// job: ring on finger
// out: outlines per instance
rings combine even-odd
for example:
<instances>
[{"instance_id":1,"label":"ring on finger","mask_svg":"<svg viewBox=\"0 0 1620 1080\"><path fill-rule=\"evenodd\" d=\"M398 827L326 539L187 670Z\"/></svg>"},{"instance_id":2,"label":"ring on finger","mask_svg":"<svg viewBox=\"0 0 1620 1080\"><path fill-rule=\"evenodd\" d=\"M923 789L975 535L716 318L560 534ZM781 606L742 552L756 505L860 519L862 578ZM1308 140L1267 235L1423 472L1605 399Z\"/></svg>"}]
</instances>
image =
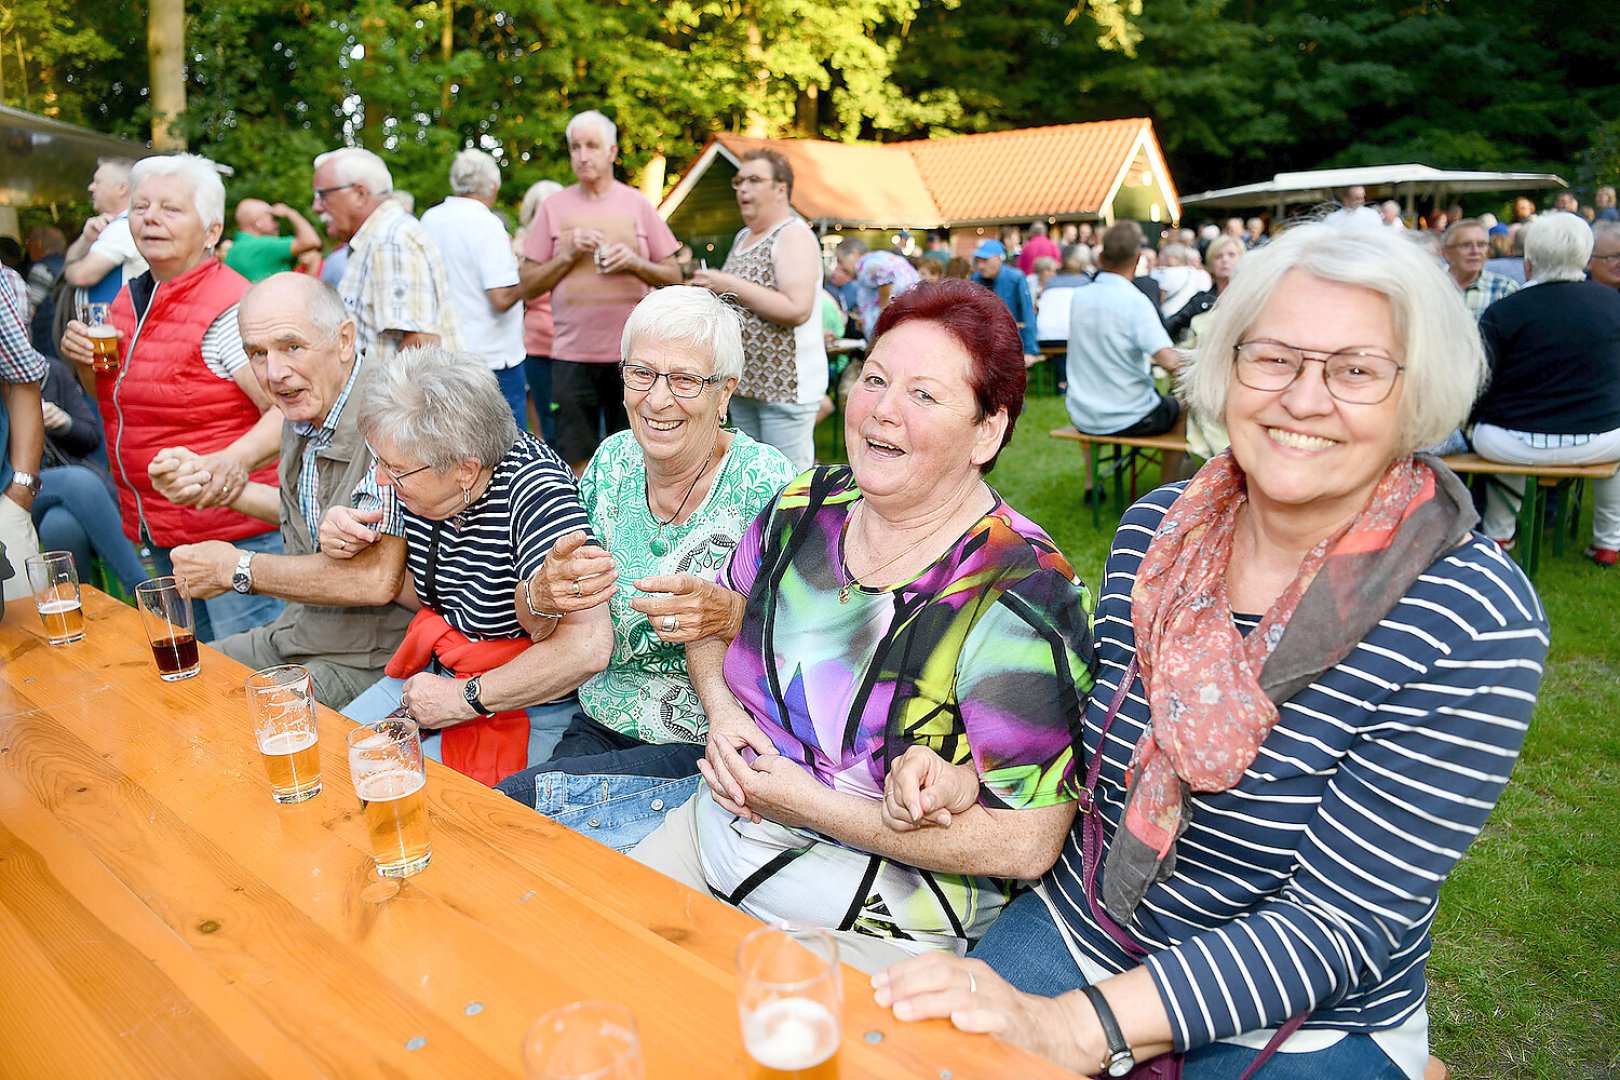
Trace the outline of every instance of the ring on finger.
<instances>
[{"instance_id":1,"label":"ring on finger","mask_svg":"<svg viewBox=\"0 0 1620 1080\"><path fill-rule=\"evenodd\" d=\"M663 621L663 632L670 633L676 632L679 628L679 621L675 615L666 615Z\"/></svg>"},{"instance_id":2,"label":"ring on finger","mask_svg":"<svg viewBox=\"0 0 1620 1080\"><path fill-rule=\"evenodd\" d=\"M582 591L580 583L578 579L574 579L572 583L572 595L577 598L582 595Z\"/></svg>"},{"instance_id":3,"label":"ring on finger","mask_svg":"<svg viewBox=\"0 0 1620 1080\"><path fill-rule=\"evenodd\" d=\"M968 979L968 988L970 995L976 994L976 978L974 973L971 969L967 971Z\"/></svg>"}]
</instances>

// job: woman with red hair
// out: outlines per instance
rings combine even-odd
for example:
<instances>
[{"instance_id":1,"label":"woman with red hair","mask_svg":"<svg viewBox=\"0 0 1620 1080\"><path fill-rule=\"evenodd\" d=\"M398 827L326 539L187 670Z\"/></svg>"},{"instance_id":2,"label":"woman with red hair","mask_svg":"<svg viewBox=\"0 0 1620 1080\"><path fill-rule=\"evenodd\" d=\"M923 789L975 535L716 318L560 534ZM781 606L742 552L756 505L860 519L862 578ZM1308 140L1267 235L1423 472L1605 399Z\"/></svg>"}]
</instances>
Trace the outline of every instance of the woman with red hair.
<instances>
[{"instance_id":1,"label":"woman with red hair","mask_svg":"<svg viewBox=\"0 0 1620 1080\"><path fill-rule=\"evenodd\" d=\"M1053 862L1074 816L1077 723L1090 683L1089 594L1043 530L1011 509L985 481L1021 410L1026 374L1017 326L995 294L968 282L946 281L912 288L885 308L845 413L850 465L816 467L793 480L756 519L729 560L719 583L740 595L741 627L730 647L714 639L689 646L689 669L710 720L702 789L632 852L643 862L768 920L792 919L838 930L847 961L874 970L926 948L964 953L1023 881L1037 876Z\"/></svg>"}]
</instances>

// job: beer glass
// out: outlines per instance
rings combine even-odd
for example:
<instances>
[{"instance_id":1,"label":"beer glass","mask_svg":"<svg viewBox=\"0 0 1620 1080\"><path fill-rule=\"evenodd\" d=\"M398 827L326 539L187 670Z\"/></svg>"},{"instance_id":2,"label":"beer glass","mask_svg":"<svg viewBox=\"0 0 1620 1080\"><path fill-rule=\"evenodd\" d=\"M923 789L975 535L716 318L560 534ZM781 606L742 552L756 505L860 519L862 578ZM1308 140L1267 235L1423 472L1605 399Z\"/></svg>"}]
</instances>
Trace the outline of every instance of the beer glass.
<instances>
[{"instance_id":1,"label":"beer glass","mask_svg":"<svg viewBox=\"0 0 1620 1080\"><path fill-rule=\"evenodd\" d=\"M110 319L110 303L86 302L78 305L76 312L78 318L86 327L86 334L92 346L92 366L96 372L116 371L120 363L117 331Z\"/></svg>"},{"instance_id":2,"label":"beer glass","mask_svg":"<svg viewBox=\"0 0 1620 1080\"><path fill-rule=\"evenodd\" d=\"M644 1070L639 1048L638 1030L632 1012L622 1004L603 1001L578 1001L545 1014L532 1024L523 1042L526 1080L643 1080Z\"/></svg>"},{"instance_id":3,"label":"beer glass","mask_svg":"<svg viewBox=\"0 0 1620 1080\"><path fill-rule=\"evenodd\" d=\"M258 746L270 780L274 800L279 803L298 803L318 795L322 789L312 681L309 670L301 665L284 665L254 672L246 681L247 697Z\"/></svg>"},{"instance_id":4,"label":"beer glass","mask_svg":"<svg viewBox=\"0 0 1620 1080\"><path fill-rule=\"evenodd\" d=\"M738 1009L745 1047L753 1063L753 1076L758 1080L825 1080L838 1077L837 1052L841 1037L842 991L837 941L826 930L783 922L754 931L743 940L735 955L739 981Z\"/></svg>"},{"instance_id":5,"label":"beer glass","mask_svg":"<svg viewBox=\"0 0 1620 1080\"><path fill-rule=\"evenodd\" d=\"M387 877L407 877L425 869L431 858L425 790L425 767L418 724L407 716L396 714L358 727L348 733L347 742L352 782L362 806L378 874Z\"/></svg>"},{"instance_id":6,"label":"beer glass","mask_svg":"<svg viewBox=\"0 0 1620 1080\"><path fill-rule=\"evenodd\" d=\"M80 641L85 635L80 587L72 554L66 551L53 551L29 556L25 560L26 570L48 641L54 646Z\"/></svg>"},{"instance_id":7,"label":"beer glass","mask_svg":"<svg viewBox=\"0 0 1620 1080\"><path fill-rule=\"evenodd\" d=\"M191 599L184 579L173 576L162 576L142 582L136 587L137 606L147 633L159 675L165 681L177 681L194 677L200 669L198 645L195 637Z\"/></svg>"}]
</instances>

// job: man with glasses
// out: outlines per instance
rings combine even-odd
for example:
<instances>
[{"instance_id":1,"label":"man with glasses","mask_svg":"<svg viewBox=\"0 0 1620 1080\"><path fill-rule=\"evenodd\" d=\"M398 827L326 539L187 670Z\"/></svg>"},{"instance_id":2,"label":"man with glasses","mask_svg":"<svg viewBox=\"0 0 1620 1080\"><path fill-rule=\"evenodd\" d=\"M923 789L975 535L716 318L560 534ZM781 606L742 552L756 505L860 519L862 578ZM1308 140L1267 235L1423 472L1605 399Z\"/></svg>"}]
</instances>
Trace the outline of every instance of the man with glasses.
<instances>
[{"instance_id":1,"label":"man with glasses","mask_svg":"<svg viewBox=\"0 0 1620 1080\"><path fill-rule=\"evenodd\" d=\"M375 153L356 147L346 147L320 155L314 161L312 210L317 213L328 236L347 245L347 259L337 288L357 325L356 349L360 354L386 362L401 349L419 345L441 344L453 350L462 348L459 324L439 251L423 226L392 197L393 181L387 166Z\"/></svg>"},{"instance_id":2,"label":"man with glasses","mask_svg":"<svg viewBox=\"0 0 1620 1080\"><path fill-rule=\"evenodd\" d=\"M1592 254L1587 264L1589 280L1613 289L1620 289L1620 221L1600 220L1593 224L1592 229L1594 244Z\"/></svg>"},{"instance_id":3,"label":"man with glasses","mask_svg":"<svg viewBox=\"0 0 1620 1080\"><path fill-rule=\"evenodd\" d=\"M1465 302L1477 321L1491 304L1518 291L1519 286L1509 278L1484 269L1490 254L1490 247L1485 226L1476 218L1463 218L1449 225L1442 236L1442 254L1451 278L1462 291Z\"/></svg>"},{"instance_id":4,"label":"man with glasses","mask_svg":"<svg viewBox=\"0 0 1620 1080\"><path fill-rule=\"evenodd\" d=\"M828 361L823 334L815 315L821 286L822 270L819 242L790 206L793 180L791 165L779 151L758 148L745 154L732 184L745 226L735 237L722 271L699 269L691 283L734 298L743 309L739 312L747 365L729 407L736 426L756 441L777 447L801 472L814 462L814 427L818 408L828 386Z\"/></svg>"},{"instance_id":5,"label":"man with glasses","mask_svg":"<svg viewBox=\"0 0 1620 1080\"><path fill-rule=\"evenodd\" d=\"M281 526L284 555L251 554L220 540L175 547L172 554L176 574L187 578L194 596L203 599L233 590L275 596L288 602L279 616L267 624L217 641L214 647L254 669L296 662L311 668L316 698L336 709L382 678L384 666L402 639L412 613L392 602L403 587L405 562L403 523L393 488L380 486L372 474L373 456L360 435L351 405L384 361L356 352L356 323L333 288L306 275L284 272L268 278L245 294L237 311L243 346L256 377L283 414L278 488L250 482L230 505L235 510ZM381 539L350 559L338 560L321 553L318 530L325 511L335 505L353 507ZM201 493L191 462L182 451L155 482L166 497L181 503Z\"/></svg>"}]
</instances>

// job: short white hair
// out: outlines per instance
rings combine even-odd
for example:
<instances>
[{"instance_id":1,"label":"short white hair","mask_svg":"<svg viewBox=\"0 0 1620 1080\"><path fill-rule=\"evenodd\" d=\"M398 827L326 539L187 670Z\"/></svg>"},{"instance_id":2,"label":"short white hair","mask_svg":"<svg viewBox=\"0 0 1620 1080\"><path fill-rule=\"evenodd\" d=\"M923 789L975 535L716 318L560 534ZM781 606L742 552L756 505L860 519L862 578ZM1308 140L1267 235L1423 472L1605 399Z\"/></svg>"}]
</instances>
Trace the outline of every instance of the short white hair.
<instances>
[{"instance_id":1,"label":"short white hair","mask_svg":"<svg viewBox=\"0 0 1620 1080\"><path fill-rule=\"evenodd\" d=\"M192 188L193 204L205 230L224 221L225 190L218 171L213 162L198 155L187 153L146 157L135 163L129 173L131 199L145 181L160 176L176 176L188 182Z\"/></svg>"},{"instance_id":2,"label":"short white hair","mask_svg":"<svg viewBox=\"0 0 1620 1080\"><path fill-rule=\"evenodd\" d=\"M1297 270L1321 279L1373 291L1389 301L1396 338L1403 356L1405 386L1399 402L1397 449L1402 454L1439 443L1465 420L1489 372L1480 336L1461 294L1439 264L1400 232L1357 217L1336 215L1282 229L1269 244L1244 256L1242 273L1235 276L1213 309L1180 386L1190 406L1206 416L1223 417L1228 390L1233 377L1235 347L1262 314L1286 276Z\"/></svg>"},{"instance_id":3,"label":"short white hair","mask_svg":"<svg viewBox=\"0 0 1620 1080\"><path fill-rule=\"evenodd\" d=\"M334 178L340 184L356 184L365 186L369 194L375 197L385 196L393 192L393 180L388 167L380 157L371 151L358 147L342 147L319 155L314 159L313 166L317 171L329 162L333 167Z\"/></svg>"},{"instance_id":4,"label":"short white hair","mask_svg":"<svg viewBox=\"0 0 1620 1080\"><path fill-rule=\"evenodd\" d=\"M501 184L501 174L498 164L491 155L483 151L469 148L461 151L454 158L449 173L449 181L452 194L462 196L498 192Z\"/></svg>"},{"instance_id":5,"label":"short white hair","mask_svg":"<svg viewBox=\"0 0 1620 1080\"><path fill-rule=\"evenodd\" d=\"M570 119L565 129L565 139L571 142L573 132L580 123L595 124L604 135L609 145L617 145L617 127L607 116L596 110L587 110L576 114Z\"/></svg>"},{"instance_id":6,"label":"short white hair","mask_svg":"<svg viewBox=\"0 0 1620 1080\"><path fill-rule=\"evenodd\" d=\"M541 180L531 185L525 194L520 207L519 216L519 224L525 228L529 225L543 202L551 196L563 190L563 186L558 182L550 180Z\"/></svg>"},{"instance_id":7,"label":"short white hair","mask_svg":"<svg viewBox=\"0 0 1620 1080\"><path fill-rule=\"evenodd\" d=\"M1584 279L1586 266L1593 250L1594 240L1591 227L1576 214L1562 211L1545 212L1524 226L1523 230L1524 258L1528 261L1531 279L1538 281L1578 281Z\"/></svg>"},{"instance_id":8,"label":"short white hair","mask_svg":"<svg viewBox=\"0 0 1620 1080\"><path fill-rule=\"evenodd\" d=\"M621 360L628 360L634 343L640 340L684 343L714 358L714 374L727 378L740 378L744 368L744 353L741 335L741 323L735 307L706 288L683 285L672 285L654 290L638 303L626 321L621 337Z\"/></svg>"}]
</instances>

